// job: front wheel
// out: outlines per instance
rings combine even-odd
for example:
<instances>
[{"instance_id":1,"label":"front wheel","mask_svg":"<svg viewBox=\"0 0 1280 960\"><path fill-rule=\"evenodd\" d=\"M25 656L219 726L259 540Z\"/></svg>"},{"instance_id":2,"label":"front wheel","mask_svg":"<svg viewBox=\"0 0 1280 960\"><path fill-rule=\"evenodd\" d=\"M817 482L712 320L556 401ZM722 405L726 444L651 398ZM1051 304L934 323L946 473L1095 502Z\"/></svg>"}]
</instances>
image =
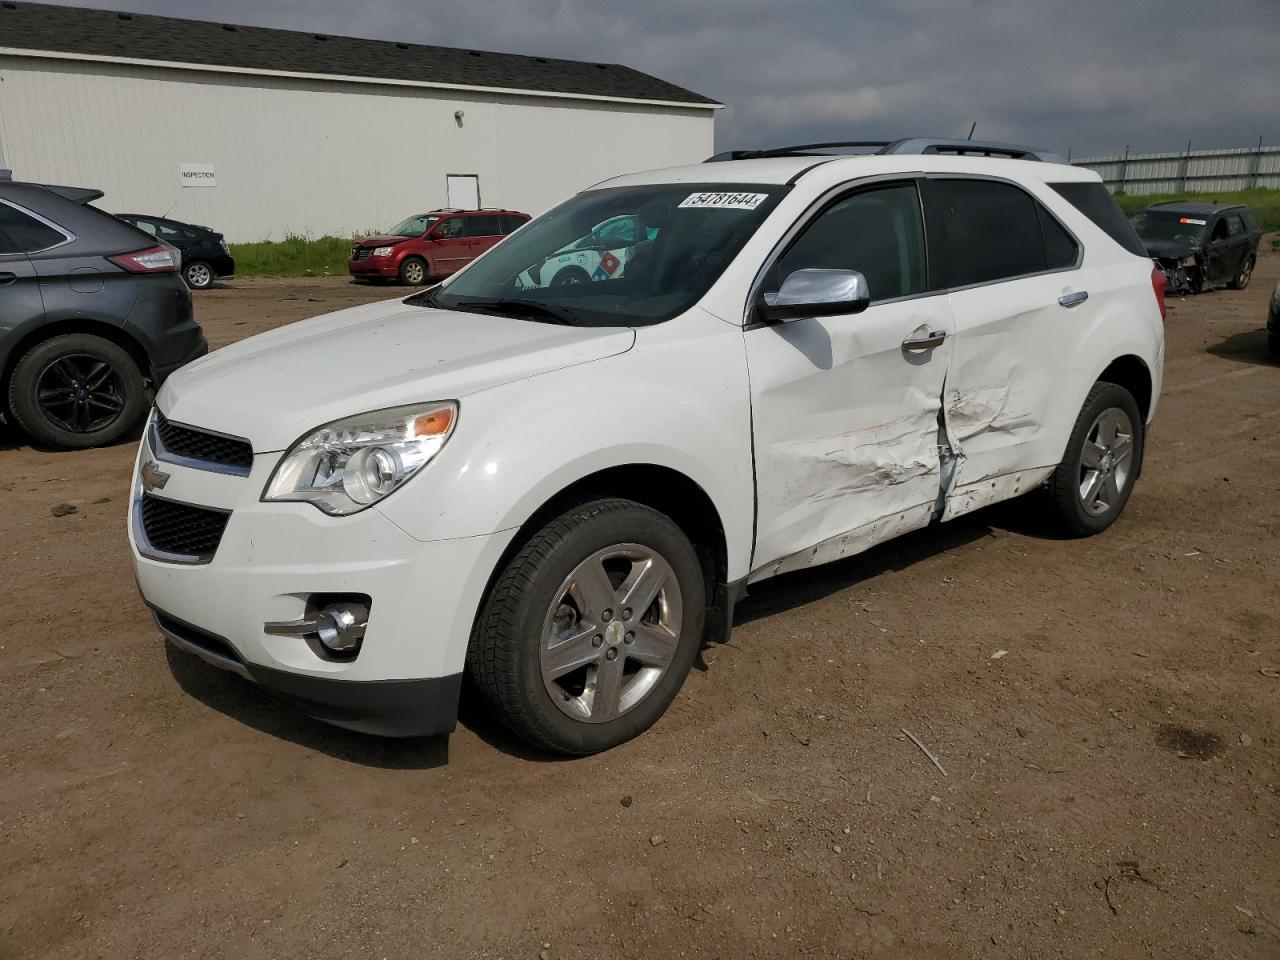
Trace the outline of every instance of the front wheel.
<instances>
[{"instance_id":1,"label":"front wheel","mask_svg":"<svg viewBox=\"0 0 1280 960\"><path fill-rule=\"evenodd\" d=\"M499 574L480 614L468 653L468 667L495 712L513 732L546 751L570 755L592 754L618 745L648 729L672 703L698 652L705 615L706 596L703 574L695 550L683 532L666 515L634 501L609 499L589 502L556 517L535 533Z\"/></svg>"},{"instance_id":2,"label":"front wheel","mask_svg":"<svg viewBox=\"0 0 1280 960\"><path fill-rule=\"evenodd\" d=\"M119 345L95 336L81 333L58 336L36 345L18 361L9 384L9 407L16 421L36 443L63 449L81 449L108 444L120 438L139 421L146 409L145 382L134 360Z\"/></svg>"},{"instance_id":3,"label":"front wheel","mask_svg":"<svg viewBox=\"0 0 1280 960\"><path fill-rule=\"evenodd\" d=\"M549 285L555 287L583 284L591 282L590 276L584 269L575 265L571 265L563 268L554 275Z\"/></svg>"},{"instance_id":4,"label":"front wheel","mask_svg":"<svg viewBox=\"0 0 1280 960\"><path fill-rule=\"evenodd\" d=\"M1231 289L1242 290L1246 288L1249 284L1256 260L1251 256L1245 259L1245 260L1236 276L1232 278L1228 285Z\"/></svg>"},{"instance_id":5,"label":"front wheel","mask_svg":"<svg viewBox=\"0 0 1280 960\"><path fill-rule=\"evenodd\" d=\"M1102 532L1116 520L1126 504L1141 468L1144 451L1144 425L1136 402L1128 390L1116 384L1100 382L1094 385L1087 397L1069 439L1065 456L1046 484L1059 526L1070 535L1087 536Z\"/></svg>"},{"instance_id":6,"label":"front wheel","mask_svg":"<svg viewBox=\"0 0 1280 960\"><path fill-rule=\"evenodd\" d=\"M420 257L407 257L401 264L399 271L399 279L401 283L416 286L420 285L426 281L428 272L425 262Z\"/></svg>"}]
</instances>

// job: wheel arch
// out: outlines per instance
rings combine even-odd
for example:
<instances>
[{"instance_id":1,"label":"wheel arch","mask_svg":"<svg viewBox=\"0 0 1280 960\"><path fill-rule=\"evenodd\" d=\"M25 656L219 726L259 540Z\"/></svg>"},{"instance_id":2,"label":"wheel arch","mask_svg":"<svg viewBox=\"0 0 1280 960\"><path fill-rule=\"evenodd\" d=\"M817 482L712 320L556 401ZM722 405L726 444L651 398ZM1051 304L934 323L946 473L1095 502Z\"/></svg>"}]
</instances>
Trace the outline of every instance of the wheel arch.
<instances>
[{"instance_id":1,"label":"wheel arch","mask_svg":"<svg viewBox=\"0 0 1280 960\"><path fill-rule=\"evenodd\" d=\"M1153 395L1153 380L1149 367L1141 358L1133 354L1126 354L1112 360L1094 380L1114 383L1125 388L1134 398L1138 405L1144 424L1149 420Z\"/></svg>"},{"instance_id":2,"label":"wheel arch","mask_svg":"<svg viewBox=\"0 0 1280 960\"><path fill-rule=\"evenodd\" d=\"M0 397L7 397L13 371L19 360L36 345L59 336L80 333L95 336L108 341L124 349L135 363L145 379L154 386L154 372L145 346L125 329L99 321L71 318L47 323L39 323L23 333L8 346L0 365Z\"/></svg>"}]
</instances>

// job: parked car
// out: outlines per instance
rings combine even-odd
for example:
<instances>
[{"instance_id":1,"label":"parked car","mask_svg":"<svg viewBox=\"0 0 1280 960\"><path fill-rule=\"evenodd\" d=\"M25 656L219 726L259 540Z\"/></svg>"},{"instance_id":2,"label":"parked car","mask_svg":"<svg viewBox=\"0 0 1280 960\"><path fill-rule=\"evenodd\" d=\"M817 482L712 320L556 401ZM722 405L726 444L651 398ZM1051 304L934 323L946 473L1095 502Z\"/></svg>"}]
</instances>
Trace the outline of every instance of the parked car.
<instances>
[{"instance_id":1,"label":"parked car","mask_svg":"<svg viewBox=\"0 0 1280 960\"><path fill-rule=\"evenodd\" d=\"M160 393L136 463L129 529L138 585L168 640L329 722L374 734L419 736L452 730L463 669L469 670L493 712L518 734L544 750L581 755L617 745L655 723L675 697L705 637L723 639L749 584L858 553L890 538L1030 492L1070 535L1099 534L1120 516L1142 468L1145 432L1161 388L1164 282L1096 174L1019 149L975 141L887 144L879 156L815 157L807 149L614 178L574 196L441 285L397 301L360 306L288 326L223 349L172 377ZM618 216L631 218L652 238L617 279L519 289L517 279ZM969 154L1013 152L1023 160Z\"/></svg>"},{"instance_id":2,"label":"parked car","mask_svg":"<svg viewBox=\"0 0 1280 960\"><path fill-rule=\"evenodd\" d=\"M418 285L452 275L530 219L528 214L515 211L486 209L467 211L442 209L409 217L385 234L360 238L353 247L348 263L349 273L358 280L397 280L403 284Z\"/></svg>"},{"instance_id":3,"label":"parked car","mask_svg":"<svg viewBox=\"0 0 1280 960\"><path fill-rule=\"evenodd\" d=\"M191 296L179 275L180 251L89 205L101 191L13 181L7 171L0 171L0 386L1 410L37 443L68 450L112 443L138 424L146 414L151 394L173 370L208 351L205 339L192 314Z\"/></svg>"},{"instance_id":4,"label":"parked car","mask_svg":"<svg viewBox=\"0 0 1280 960\"><path fill-rule=\"evenodd\" d=\"M627 262L632 256L643 251L657 233L657 229L643 227L632 215L622 215L593 226L589 234L559 250L541 264L535 264L516 278L516 287L520 289L581 283L624 277Z\"/></svg>"},{"instance_id":5,"label":"parked car","mask_svg":"<svg viewBox=\"0 0 1280 960\"><path fill-rule=\"evenodd\" d=\"M1280 281L1272 292L1270 300L1267 326L1268 334L1268 344L1271 357L1275 362L1280 362Z\"/></svg>"},{"instance_id":6,"label":"parked car","mask_svg":"<svg viewBox=\"0 0 1280 960\"><path fill-rule=\"evenodd\" d=\"M1150 205L1133 216L1133 224L1148 253L1165 273L1169 293L1197 293L1220 286L1243 290L1248 284L1256 261L1261 232L1253 212L1246 206L1184 201L1169 201Z\"/></svg>"},{"instance_id":7,"label":"parked car","mask_svg":"<svg viewBox=\"0 0 1280 960\"><path fill-rule=\"evenodd\" d=\"M117 214L119 218L182 252L182 275L191 289L208 289L215 280L234 277L235 263L223 235L207 227L164 218L137 214Z\"/></svg>"}]
</instances>

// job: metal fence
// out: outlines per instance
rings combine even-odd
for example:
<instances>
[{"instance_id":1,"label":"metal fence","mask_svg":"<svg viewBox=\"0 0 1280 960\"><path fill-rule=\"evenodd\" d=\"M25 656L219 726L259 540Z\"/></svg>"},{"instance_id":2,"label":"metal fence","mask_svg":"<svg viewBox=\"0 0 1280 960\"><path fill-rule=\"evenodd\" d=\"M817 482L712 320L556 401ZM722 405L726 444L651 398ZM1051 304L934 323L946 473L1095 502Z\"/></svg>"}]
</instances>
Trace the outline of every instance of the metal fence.
<instances>
[{"instance_id":1,"label":"metal fence","mask_svg":"<svg viewBox=\"0 0 1280 960\"><path fill-rule=\"evenodd\" d=\"M1100 174L1109 190L1134 195L1169 193L1231 191L1256 188L1280 189L1280 147L1264 147L1260 141L1256 147L1235 149L1191 150L1190 145L1182 152L1132 154L1128 148L1121 155L1073 160L1074 164L1091 169Z\"/></svg>"}]
</instances>

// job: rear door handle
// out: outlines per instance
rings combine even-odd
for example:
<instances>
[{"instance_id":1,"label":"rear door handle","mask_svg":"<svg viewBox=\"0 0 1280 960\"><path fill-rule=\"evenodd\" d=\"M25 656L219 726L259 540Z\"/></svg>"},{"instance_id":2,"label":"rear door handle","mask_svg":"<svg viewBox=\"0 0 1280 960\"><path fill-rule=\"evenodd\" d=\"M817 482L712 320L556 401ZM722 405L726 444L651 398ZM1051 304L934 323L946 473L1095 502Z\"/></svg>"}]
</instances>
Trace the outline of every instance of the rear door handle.
<instances>
[{"instance_id":1,"label":"rear door handle","mask_svg":"<svg viewBox=\"0 0 1280 960\"><path fill-rule=\"evenodd\" d=\"M1059 297L1058 301L1061 306L1065 308L1071 308L1084 302L1088 299L1089 295L1087 291L1076 291L1066 293Z\"/></svg>"},{"instance_id":2,"label":"rear door handle","mask_svg":"<svg viewBox=\"0 0 1280 960\"><path fill-rule=\"evenodd\" d=\"M0 285L13 283L17 278L16 274L9 272L0 272Z\"/></svg>"},{"instance_id":3,"label":"rear door handle","mask_svg":"<svg viewBox=\"0 0 1280 960\"><path fill-rule=\"evenodd\" d=\"M934 349L942 344L946 338L946 331L931 331L920 337L909 337L903 340L901 346L904 351L918 353Z\"/></svg>"}]
</instances>

